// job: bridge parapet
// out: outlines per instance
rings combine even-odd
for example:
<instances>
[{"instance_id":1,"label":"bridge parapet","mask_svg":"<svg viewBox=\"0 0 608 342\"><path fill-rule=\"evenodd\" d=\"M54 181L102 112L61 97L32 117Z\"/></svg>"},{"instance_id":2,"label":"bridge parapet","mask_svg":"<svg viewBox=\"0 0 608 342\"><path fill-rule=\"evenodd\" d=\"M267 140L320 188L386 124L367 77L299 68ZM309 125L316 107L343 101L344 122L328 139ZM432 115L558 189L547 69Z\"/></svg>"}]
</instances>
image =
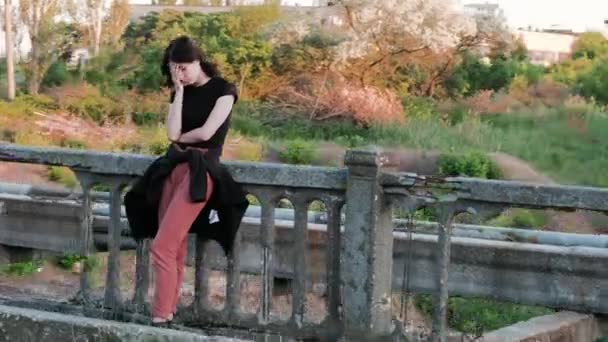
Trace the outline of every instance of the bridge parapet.
<instances>
[{"instance_id":1,"label":"bridge parapet","mask_svg":"<svg viewBox=\"0 0 608 342\"><path fill-rule=\"evenodd\" d=\"M234 253L223 263L227 271L226 298L223 310L212 310L208 304L208 279L213 262L213 247L201 241L196 242L194 304L179 314L186 321L199 325L215 325L275 332L302 338L334 338L341 335L363 338L389 335L394 332L391 291L396 288L434 294L435 308L433 331L435 340L445 340L448 293L467 296L480 296L531 304L598 313L608 313L608 249L595 247L534 246L509 242L493 242L452 236L455 216L467 212L481 220L494 216L509 207L544 208L562 211L584 210L608 213L608 190L588 187L554 186L462 178L441 178L391 172L383 155L378 149L347 152L344 168L309 167L262 163L225 162L233 175L260 204L259 226L240 232ZM109 185L109 218L107 225L108 270L102 307L107 312L118 317L127 312L145 313L148 301L149 275L149 241L137 242L136 284L133 298L124 299L120 291L120 253L124 232L121 216L122 191L152 163L153 157L62 149L29 148L13 145L0 145L0 161L20 162L70 167L78 177L82 191L79 197L79 251L84 257L94 252L95 214L92 207L92 188L100 183ZM277 319L272 310L273 282L277 259L285 256L286 247L277 247L278 232L285 231L274 218L281 199L288 199L293 205L293 227L288 229L291 273L293 278L292 311L288 320ZM242 266L251 260L242 260L244 247L256 244L261 279L260 304L255 314L241 312L240 294ZM310 246L316 242L317 250L322 250L323 276L327 287L326 318L307 321L306 295L314 284L310 277L313 264ZM413 215L422 208L431 208L437 213L436 236L414 232ZM318 235L308 217L309 206L312 201L322 201L327 213ZM84 308L93 306L87 267L81 274L79 298ZM396 210L403 214L405 230L395 228L393 214Z\"/></svg>"}]
</instances>

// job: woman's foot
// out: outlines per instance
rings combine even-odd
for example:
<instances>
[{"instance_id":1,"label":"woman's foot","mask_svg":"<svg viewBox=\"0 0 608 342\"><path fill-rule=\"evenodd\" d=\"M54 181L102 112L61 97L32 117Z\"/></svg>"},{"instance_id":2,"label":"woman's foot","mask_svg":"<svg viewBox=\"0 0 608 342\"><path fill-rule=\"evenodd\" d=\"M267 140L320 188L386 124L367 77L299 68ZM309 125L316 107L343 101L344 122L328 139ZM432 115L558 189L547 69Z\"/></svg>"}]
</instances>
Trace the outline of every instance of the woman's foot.
<instances>
[{"instance_id":1,"label":"woman's foot","mask_svg":"<svg viewBox=\"0 0 608 342\"><path fill-rule=\"evenodd\" d=\"M168 328L170 328L172 323L173 315L172 314L167 318L153 317L152 320L151 325L155 327Z\"/></svg>"}]
</instances>

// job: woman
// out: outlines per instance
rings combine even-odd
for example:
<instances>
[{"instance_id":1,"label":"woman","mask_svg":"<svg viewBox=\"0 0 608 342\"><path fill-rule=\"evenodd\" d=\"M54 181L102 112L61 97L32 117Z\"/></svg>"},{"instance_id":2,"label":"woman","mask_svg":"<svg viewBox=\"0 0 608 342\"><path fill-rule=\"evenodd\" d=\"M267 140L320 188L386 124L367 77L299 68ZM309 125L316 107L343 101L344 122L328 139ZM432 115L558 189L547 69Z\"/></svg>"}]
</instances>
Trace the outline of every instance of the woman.
<instances>
[{"instance_id":1,"label":"woman","mask_svg":"<svg viewBox=\"0 0 608 342\"><path fill-rule=\"evenodd\" d=\"M248 205L244 192L219 162L222 149L229 127L232 108L237 99L236 88L217 74L216 68L206 60L200 48L189 37L179 37L171 42L165 52L161 67L168 84L172 88L170 104L166 121L166 131L171 144L166 154L154 161L125 197L125 206L132 234L137 239L153 237L150 253L155 274L155 289L151 312L153 325L165 326L170 324L175 313L182 281L184 260L187 253L187 237L189 232L195 232L207 239L214 239L229 253L242 217ZM209 216L212 209L216 210L219 220L210 225Z\"/></svg>"}]
</instances>

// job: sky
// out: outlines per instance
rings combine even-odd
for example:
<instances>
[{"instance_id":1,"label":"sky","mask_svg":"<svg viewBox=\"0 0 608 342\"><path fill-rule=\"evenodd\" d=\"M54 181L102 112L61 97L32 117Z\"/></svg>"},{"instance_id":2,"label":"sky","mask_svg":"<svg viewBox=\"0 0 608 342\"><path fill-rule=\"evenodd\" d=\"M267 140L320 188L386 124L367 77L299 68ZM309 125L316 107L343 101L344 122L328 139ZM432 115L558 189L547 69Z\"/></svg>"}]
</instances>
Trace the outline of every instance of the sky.
<instances>
[{"instance_id":1,"label":"sky","mask_svg":"<svg viewBox=\"0 0 608 342\"><path fill-rule=\"evenodd\" d=\"M590 29L600 29L604 28L603 22L608 19L608 0L460 0L461 4L472 3L497 3L504 11L510 25L515 28L520 27L526 27L530 25L537 28L549 28L553 25L557 25L577 31L584 31ZM310 5L313 0L284 0L284 2L290 4L299 3L302 5Z\"/></svg>"},{"instance_id":2,"label":"sky","mask_svg":"<svg viewBox=\"0 0 608 342\"><path fill-rule=\"evenodd\" d=\"M571 28L577 31L584 31L588 29L603 29L603 21L608 19L608 0L488 0L489 3L497 3L504 11L510 25L514 27L526 27L529 25L539 28L548 28L552 25L559 25L566 28ZM462 0L462 4L471 3L484 3L487 1Z\"/></svg>"},{"instance_id":3,"label":"sky","mask_svg":"<svg viewBox=\"0 0 608 342\"><path fill-rule=\"evenodd\" d=\"M531 26L537 28L549 28L553 25L557 25L577 31L584 31L590 29L605 29L603 22L608 19L608 0L455 0L463 4L472 3L484 3L486 2L499 4L504 11L510 25L514 28ZM283 0L283 3L291 5L298 4L305 6L317 2L314 0ZM150 3L150 0L130 0L131 3Z\"/></svg>"}]
</instances>

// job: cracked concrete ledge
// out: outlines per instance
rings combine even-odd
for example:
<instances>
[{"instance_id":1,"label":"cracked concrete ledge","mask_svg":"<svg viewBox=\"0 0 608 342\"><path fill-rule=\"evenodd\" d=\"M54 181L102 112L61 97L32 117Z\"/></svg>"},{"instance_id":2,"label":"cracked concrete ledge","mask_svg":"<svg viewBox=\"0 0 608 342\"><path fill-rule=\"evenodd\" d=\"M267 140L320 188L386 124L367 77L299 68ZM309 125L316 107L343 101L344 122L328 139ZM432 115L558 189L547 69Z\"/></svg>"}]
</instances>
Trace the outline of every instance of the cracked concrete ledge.
<instances>
[{"instance_id":1,"label":"cracked concrete ledge","mask_svg":"<svg viewBox=\"0 0 608 342\"><path fill-rule=\"evenodd\" d=\"M189 332L157 328L141 325L96 319L78 316L0 305L0 342L54 342L58 341L67 342L194 342L245 342L245 340L216 336L206 336Z\"/></svg>"},{"instance_id":2,"label":"cracked concrete ledge","mask_svg":"<svg viewBox=\"0 0 608 342\"><path fill-rule=\"evenodd\" d=\"M583 314L567 311L563 311L555 314L537 317L524 322L519 323L485 334L481 341L486 342L549 342L553 341L566 342L592 342L597 340L600 336L599 322L592 314Z\"/></svg>"}]
</instances>

